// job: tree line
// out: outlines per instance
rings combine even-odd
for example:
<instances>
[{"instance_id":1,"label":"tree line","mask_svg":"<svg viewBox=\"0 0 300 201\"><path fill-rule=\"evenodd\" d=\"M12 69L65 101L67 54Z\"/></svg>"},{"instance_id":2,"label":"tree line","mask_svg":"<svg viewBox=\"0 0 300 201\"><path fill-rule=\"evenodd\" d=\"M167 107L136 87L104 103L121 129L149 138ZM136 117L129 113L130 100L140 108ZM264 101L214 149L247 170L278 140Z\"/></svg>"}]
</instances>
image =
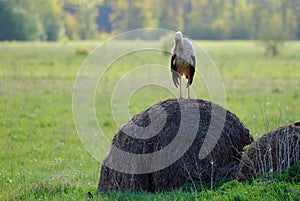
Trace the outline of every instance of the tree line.
<instances>
[{"instance_id":1,"label":"tree line","mask_svg":"<svg viewBox=\"0 0 300 201\"><path fill-rule=\"evenodd\" d=\"M103 34L114 34L139 28L161 28L175 30L181 30L187 35L194 39L208 39L212 40L231 39L259 39L266 40L271 39L275 40L300 39L300 0L182 0L96 0L92 1L88 0L0 0L0 40L44 40L53 41L65 38L73 40L80 40L97 38Z\"/></svg>"}]
</instances>

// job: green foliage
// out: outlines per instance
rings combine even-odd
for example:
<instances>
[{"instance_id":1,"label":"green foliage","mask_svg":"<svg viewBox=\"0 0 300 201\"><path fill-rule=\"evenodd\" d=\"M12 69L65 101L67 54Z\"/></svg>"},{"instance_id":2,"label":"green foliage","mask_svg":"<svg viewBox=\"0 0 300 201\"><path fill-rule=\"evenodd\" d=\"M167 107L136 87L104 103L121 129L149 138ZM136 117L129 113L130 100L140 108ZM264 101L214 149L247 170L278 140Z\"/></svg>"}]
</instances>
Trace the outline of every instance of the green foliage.
<instances>
[{"instance_id":1,"label":"green foliage","mask_svg":"<svg viewBox=\"0 0 300 201\"><path fill-rule=\"evenodd\" d=\"M75 56L76 55L88 56L90 52L89 51L89 50L84 47L77 47L74 52Z\"/></svg>"},{"instance_id":2,"label":"green foliage","mask_svg":"<svg viewBox=\"0 0 300 201\"><path fill-rule=\"evenodd\" d=\"M262 18L260 23L260 27L257 35L259 36L257 38L262 42L263 46L265 46L265 51L266 55L277 56L279 53L279 49L284 42L288 37L286 30L284 30L282 21L281 17L277 14L273 15L273 14L267 12L263 12Z\"/></svg>"},{"instance_id":3,"label":"green foliage","mask_svg":"<svg viewBox=\"0 0 300 201\"><path fill-rule=\"evenodd\" d=\"M105 2L105 5L109 5L114 9L110 17L110 21L114 29L119 32L126 31L137 28L150 27L157 27L174 30L181 30L194 39L259 39L266 38L273 41L274 37L272 34L281 35L284 31L284 39L290 39L299 38L300 22L299 23L300 4L299 0L285 1L284 0L274 1L269 0L265 1L250 1L246 0L232 1L223 1L219 0L215 1L204 0L200 1L194 0L172 1L172 0L161 1L157 0L149 2L139 3L135 0L128 1L117 0L109 2ZM279 32L273 29L278 26ZM280 18L274 21L274 16ZM279 19L282 23L277 23Z\"/></svg>"},{"instance_id":4,"label":"green foliage","mask_svg":"<svg viewBox=\"0 0 300 201\"><path fill-rule=\"evenodd\" d=\"M1 16L0 19L0 26L2 27L0 33L0 40L35 40L39 39L53 41L59 39L61 31L60 12L59 5L55 3L59 1L38 1L26 0L22 1L14 0L7 1L5 0L1 0L0 3Z\"/></svg>"},{"instance_id":5,"label":"green foliage","mask_svg":"<svg viewBox=\"0 0 300 201\"><path fill-rule=\"evenodd\" d=\"M39 22L37 18L26 11L24 8L20 7L15 7L14 5L14 1L5 1L1 0L0 3L0 25L1 29L0 34L0 40L32 40L37 39L40 33L39 26Z\"/></svg>"},{"instance_id":6,"label":"green foliage","mask_svg":"<svg viewBox=\"0 0 300 201\"><path fill-rule=\"evenodd\" d=\"M79 39L79 35L78 31L80 27L79 23L77 21L74 16L68 13L65 13L64 15L64 19L65 33L66 37L72 40Z\"/></svg>"},{"instance_id":7,"label":"green foliage","mask_svg":"<svg viewBox=\"0 0 300 201\"><path fill-rule=\"evenodd\" d=\"M64 1L64 18L63 22L65 27L65 32L66 36L70 39L80 39L82 40L91 39L95 37L97 28L96 25L97 9L98 4L94 1Z\"/></svg>"},{"instance_id":8,"label":"green foliage","mask_svg":"<svg viewBox=\"0 0 300 201\"><path fill-rule=\"evenodd\" d=\"M207 39L212 40L219 39L253 39L262 41L268 55L275 55L279 54L280 46L285 40L300 39L300 0L279 0L275 1L271 0L258 1L240 0L234 0L230 1L218 0L213 1L207 0L183 0L179 1L169 0L161 0L143 1L133 0L93 1L83 0L79 1L67 0L46 0L42 1L28 0L0 0L1 17L1 26L6 28L0 30L0 40L34 40L38 39L52 41L58 40L65 37L74 40L79 39L84 40L89 39L98 38L99 34L96 28L100 28L102 32L106 31L110 34L114 34L134 29L145 28L161 28L175 30L180 30L194 39ZM106 8L104 12L100 13L101 8Z\"/></svg>"},{"instance_id":9,"label":"green foliage","mask_svg":"<svg viewBox=\"0 0 300 201\"><path fill-rule=\"evenodd\" d=\"M16 0L0 0L0 7L1 13L0 24L2 28L0 31L0 40L37 40L58 41L64 34L71 39L89 39L95 37L96 33L96 27L95 20L97 16L97 4L93 2L85 2L79 5L79 4L73 1L69 1L63 2L59 0L47 0L43 1L27 0L22 1Z\"/></svg>"},{"instance_id":10,"label":"green foliage","mask_svg":"<svg viewBox=\"0 0 300 201\"><path fill-rule=\"evenodd\" d=\"M294 183L299 183L300 181L300 161L298 161L298 162L290 167L290 168L283 170L282 174L276 176L276 179L280 181L286 181Z\"/></svg>"},{"instance_id":11,"label":"green foliage","mask_svg":"<svg viewBox=\"0 0 300 201\"><path fill-rule=\"evenodd\" d=\"M39 13L40 18L42 21L43 29L44 31L42 37L43 40L51 41L55 41L59 40L62 34L62 29L63 29L61 21L62 14L62 10L61 5L58 0L54 0L50 1L44 1L39 3L42 4L38 6L36 2L35 5L34 9L39 9L35 12ZM42 12L40 11L39 10L42 10ZM47 7L47 9L44 8Z\"/></svg>"}]
</instances>

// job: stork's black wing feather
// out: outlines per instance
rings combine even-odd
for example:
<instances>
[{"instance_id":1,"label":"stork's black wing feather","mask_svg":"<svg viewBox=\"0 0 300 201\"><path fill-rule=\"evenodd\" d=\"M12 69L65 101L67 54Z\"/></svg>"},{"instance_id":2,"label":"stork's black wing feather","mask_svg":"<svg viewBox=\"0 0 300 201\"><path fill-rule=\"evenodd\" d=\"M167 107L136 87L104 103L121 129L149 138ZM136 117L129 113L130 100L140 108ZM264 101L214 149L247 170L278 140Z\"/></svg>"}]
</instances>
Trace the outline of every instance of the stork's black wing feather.
<instances>
[{"instance_id":1,"label":"stork's black wing feather","mask_svg":"<svg viewBox=\"0 0 300 201\"><path fill-rule=\"evenodd\" d=\"M176 61L176 54L174 54L173 56L172 54L171 61L171 65L172 79L175 86L178 87L179 83L178 79L179 77L177 72Z\"/></svg>"},{"instance_id":2,"label":"stork's black wing feather","mask_svg":"<svg viewBox=\"0 0 300 201\"><path fill-rule=\"evenodd\" d=\"M192 56L193 65L191 65L190 70L190 77L191 81L190 79L190 86L192 84L193 80L193 79L195 72L196 65L195 56Z\"/></svg>"},{"instance_id":3,"label":"stork's black wing feather","mask_svg":"<svg viewBox=\"0 0 300 201\"><path fill-rule=\"evenodd\" d=\"M174 54L173 56L172 54L171 61L171 70L177 71L176 64L175 65L176 59L176 54Z\"/></svg>"}]
</instances>

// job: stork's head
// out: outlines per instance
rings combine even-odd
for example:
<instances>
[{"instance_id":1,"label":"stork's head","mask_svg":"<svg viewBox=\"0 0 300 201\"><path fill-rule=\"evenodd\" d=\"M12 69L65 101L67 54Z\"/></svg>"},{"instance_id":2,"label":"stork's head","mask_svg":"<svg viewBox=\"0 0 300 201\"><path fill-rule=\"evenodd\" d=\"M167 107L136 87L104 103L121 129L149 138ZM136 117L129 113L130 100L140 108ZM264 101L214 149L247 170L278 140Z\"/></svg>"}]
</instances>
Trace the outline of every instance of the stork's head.
<instances>
[{"instance_id":1,"label":"stork's head","mask_svg":"<svg viewBox=\"0 0 300 201\"><path fill-rule=\"evenodd\" d=\"M177 33L176 31L175 38L175 50L174 48L175 51L173 52L176 52L177 47L180 42L181 42L182 38L182 34L179 30Z\"/></svg>"},{"instance_id":2,"label":"stork's head","mask_svg":"<svg viewBox=\"0 0 300 201\"><path fill-rule=\"evenodd\" d=\"M179 31L177 33L176 31L175 38L175 42L176 44L181 41L182 37L182 33Z\"/></svg>"}]
</instances>

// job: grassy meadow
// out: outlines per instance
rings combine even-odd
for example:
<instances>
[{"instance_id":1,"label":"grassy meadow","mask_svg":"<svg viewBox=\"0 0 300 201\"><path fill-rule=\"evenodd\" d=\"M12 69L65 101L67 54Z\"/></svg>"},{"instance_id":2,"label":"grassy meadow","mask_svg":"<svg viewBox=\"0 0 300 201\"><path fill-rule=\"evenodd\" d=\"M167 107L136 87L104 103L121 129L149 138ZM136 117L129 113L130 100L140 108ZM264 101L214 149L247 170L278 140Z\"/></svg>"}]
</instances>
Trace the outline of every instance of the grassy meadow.
<instances>
[{"instance_id":1,"label":"grassy meadow","mask_svg":"<svg viewBox=\"0 0 300 201\"><path fill-rule=\"evenodd\" d=\"M259 180L243 183L232 181L219 186L212 191L202 185L189 186L170 192L157 194L120 192L96 195L99 178L100 163L92 158L81 142L76 132L72 112L72 93L77 73L88 55L100 42L91 41L87 42L60 42L52 43L30 42L4 42L0 43L0 158L0 200L80 200L87 199L87 192L91 192L95 199L104 200L258 200L300 200L300 181L276 181L268 182ZM300 119L300 42L287 42L281 51L281 55L275 58L264 56L264 48L257 43L250 41L196 41L198 45L207 51L215 63L223 79L226 92L226 108L237 115L256 139L268 131ZM96 107L99 124L111 140L118 129L110 112L111 103L109 96L114 85L126 72L139 63L153 63L157 59L169 69L169 55L154 53L149 57L138 53L129 55L124 58L113 63L107 74L98 82L106 87L97 89L96 96ZM157 86L141 88L131 98L128 106L131 115L140 112L158 101L173 97L168 91ZM201 93L196 97L209 100L209 96L200 78L196 76L194 86L199 86ZM116 49L130 46L131 42L121 42ZM171 79L171 74L165 75L167 79ZM114 54L114 51L108 51L107 54ZM133 41L138 44L143 41Z\"/></svg>"}]
</instances>

